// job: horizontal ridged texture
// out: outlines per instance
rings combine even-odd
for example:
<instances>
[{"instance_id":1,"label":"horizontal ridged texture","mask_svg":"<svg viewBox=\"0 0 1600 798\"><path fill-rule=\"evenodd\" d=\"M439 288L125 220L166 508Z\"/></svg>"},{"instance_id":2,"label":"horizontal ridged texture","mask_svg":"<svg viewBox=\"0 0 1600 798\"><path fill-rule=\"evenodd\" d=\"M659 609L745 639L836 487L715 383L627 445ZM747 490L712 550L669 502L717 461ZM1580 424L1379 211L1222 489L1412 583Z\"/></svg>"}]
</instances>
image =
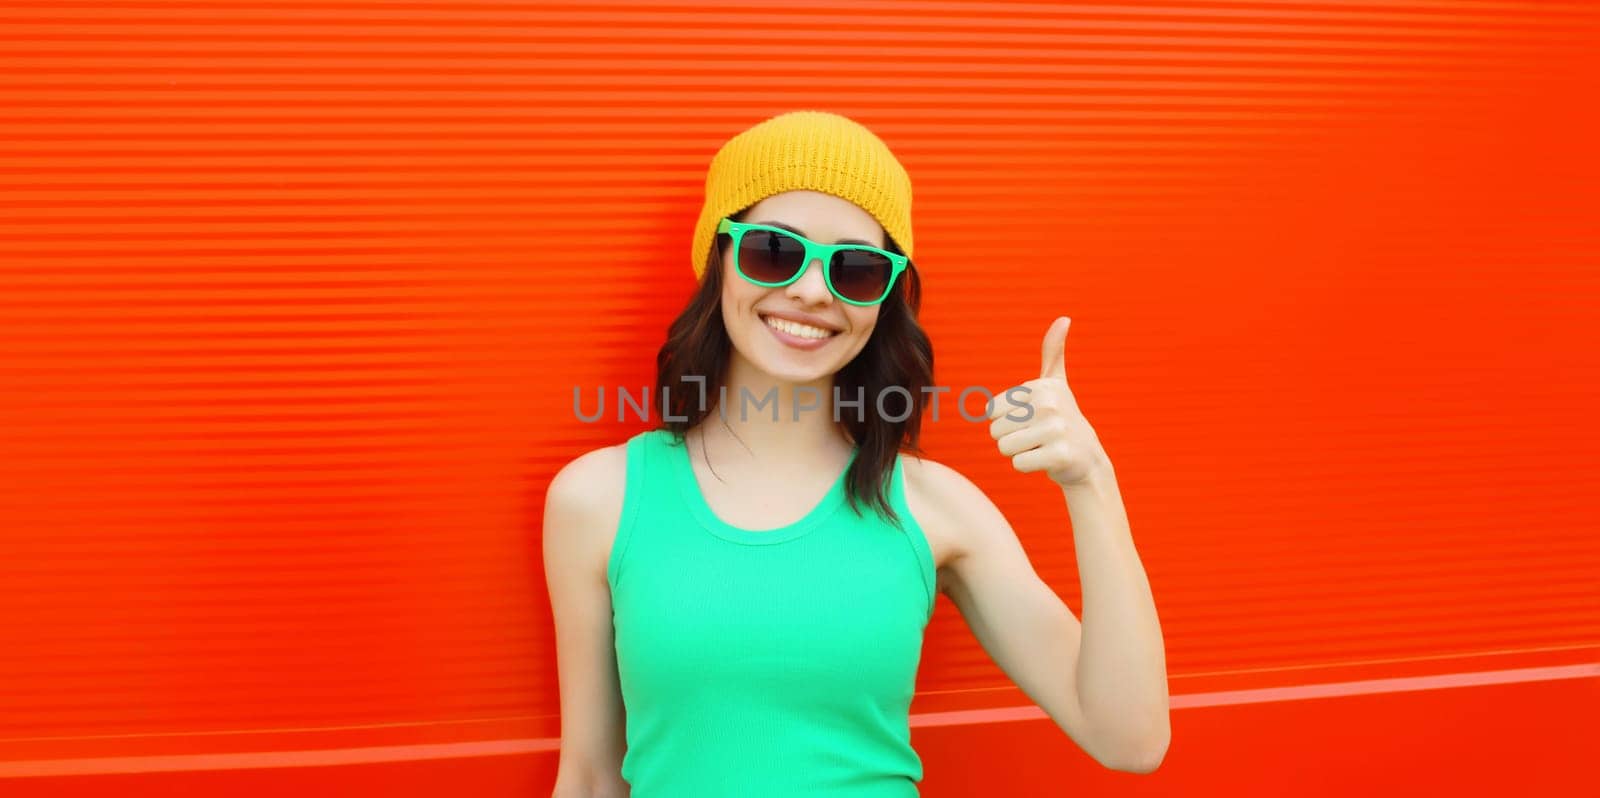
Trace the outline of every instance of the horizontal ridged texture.
<instances>
[{"instance_id":1,"label":"horizontal ridged texture","mask_svg":"<svg viewBox=\"0 0 1600 798\"><path fill-rule=\"evenodd\" d=\"M1588 3L1069 3L834 2L787 8L728 3L44 3L0 10L0 329L0 640L0 760L325 748L558 735L557 673L538 539L545 485L567 459L640 430L637 420L582 424L572 415L572 386L646 386L666 327L693 288L683 262L710 156L729 135L779 111L810 106L850 115L883 137L913 176L919 266L940 385L1003 387L1031 378L1050 319L1071 314L1068 380L1114 462L1161 615L1173 692L1300 683L1314 674L1385 676L1486 654L1497 666L1593 661L1600 644L1597 430L1600 249L1596 11ZM929 454L972 477L1007 514L1043 579L1081 613L1072 538L1059 494L1037 475L1016 475L986 433L946 407L925 436ZM943 598L930 630L912 712L1023 702Z\"/></svg>"}]
</instances>

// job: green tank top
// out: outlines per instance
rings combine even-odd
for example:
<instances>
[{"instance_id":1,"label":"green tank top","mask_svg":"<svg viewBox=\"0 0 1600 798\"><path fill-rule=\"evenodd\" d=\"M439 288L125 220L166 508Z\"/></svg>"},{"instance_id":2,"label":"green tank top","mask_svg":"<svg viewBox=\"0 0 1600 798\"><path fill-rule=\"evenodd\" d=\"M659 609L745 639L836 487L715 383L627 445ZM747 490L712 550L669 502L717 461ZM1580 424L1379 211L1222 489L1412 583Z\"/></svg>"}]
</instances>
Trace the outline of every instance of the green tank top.
<instances>
[{"instance_id":1,"label":"green tank top","mask_svg":"<svg viewBox=\"0 0 1600 798\"><path fill-rule=\"evenodd\" d=\"M804 518L785 526L755 531L721 522L703 497L686 446L664 428L639 433L627 440L626 494L608 565L618 672L626 719L626 749L620 770L634 798L902 798L917 795L923 764L910 743L908 716L926 627L934 609L935 567L930 546L906 506L900 455L894 461L890 497L904 530L864 507L859 515L846 502L844 471L825 496Z\"/></svg>"}]
</instances>

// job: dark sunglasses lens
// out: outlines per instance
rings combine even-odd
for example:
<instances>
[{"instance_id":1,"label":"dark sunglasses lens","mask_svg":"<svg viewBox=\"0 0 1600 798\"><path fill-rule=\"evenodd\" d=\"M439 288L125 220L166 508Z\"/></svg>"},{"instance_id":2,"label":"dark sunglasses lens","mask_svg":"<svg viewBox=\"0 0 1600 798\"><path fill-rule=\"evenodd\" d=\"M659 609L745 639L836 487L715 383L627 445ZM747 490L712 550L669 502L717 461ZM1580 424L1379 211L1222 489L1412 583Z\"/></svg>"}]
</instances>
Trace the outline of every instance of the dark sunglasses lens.
<instances>
[{"instance_id":1,"label":"dark sunglasses lens","mask_svg":"<svg viewBox=\"0 0 1600 798\"><path fill-rule=\"evenodd\" d=\"M885 295L893 269L891 261L881 254L864 250L843 250L836 253L830 269L834 287L843 297L859 302L875 302Z\"/></svg>"},{"instance_id":2,"label":"dark sunglasses lens","mask_svg":"<svg viewBox=\"0 0 1600 798\"><path fill-rule=\"evenodd\" d=\"M803 243L790 236L765 230L747 230L742 237L738 254L738 266L749 279L769 283L780 283L788 280L798 272L803 263L805 253Z\"/></svg>"}]
</instances>

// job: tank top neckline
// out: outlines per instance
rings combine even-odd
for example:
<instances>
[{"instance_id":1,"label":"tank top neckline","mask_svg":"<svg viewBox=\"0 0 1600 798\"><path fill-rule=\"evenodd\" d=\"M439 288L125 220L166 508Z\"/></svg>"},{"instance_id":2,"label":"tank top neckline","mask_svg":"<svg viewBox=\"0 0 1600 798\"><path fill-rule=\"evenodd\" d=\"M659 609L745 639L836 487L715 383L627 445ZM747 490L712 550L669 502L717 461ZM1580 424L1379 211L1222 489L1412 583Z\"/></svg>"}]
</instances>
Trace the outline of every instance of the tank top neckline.
<instances>
[{"instance_id":1,"label":"tank top neckline","mask_svg":"<svg viewBox=\"0 0 1600 798\"><path fill-rule=\"evenodd\" d=\"M669 430L657 430L670 445L675 462L676 479L685 502L696 519L705 529L718 537L731 542L753 545L767 545L787 542L801 537L812 531L836 510L845 504L845 488L846 476L859 454L859 446L853 447L845 465L821 500L805 515L790 524L766 529L748 529L725 522L715 513L706 500L695 475L693 464L686 441L676 441Z\"/></svg>"}]
</instances>

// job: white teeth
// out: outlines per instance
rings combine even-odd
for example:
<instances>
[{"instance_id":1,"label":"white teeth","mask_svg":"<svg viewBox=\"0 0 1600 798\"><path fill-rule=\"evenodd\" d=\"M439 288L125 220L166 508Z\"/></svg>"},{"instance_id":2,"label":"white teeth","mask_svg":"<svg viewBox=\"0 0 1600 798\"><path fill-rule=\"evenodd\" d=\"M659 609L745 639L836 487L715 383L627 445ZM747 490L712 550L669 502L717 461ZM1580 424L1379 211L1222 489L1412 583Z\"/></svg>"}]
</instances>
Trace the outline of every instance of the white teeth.
<instances>
[{"instance_id":1,"label":"white teeth","mask_svg":"<svg viewBox=\"0 0 1600 798\"><path fill-rule=\"evenodd\" d=\"M767 324L781 331L800 337L814 339L821 339L830 337L835 333L831 331L770 316L763 317Z\"/></svg>"}]
</instances>

